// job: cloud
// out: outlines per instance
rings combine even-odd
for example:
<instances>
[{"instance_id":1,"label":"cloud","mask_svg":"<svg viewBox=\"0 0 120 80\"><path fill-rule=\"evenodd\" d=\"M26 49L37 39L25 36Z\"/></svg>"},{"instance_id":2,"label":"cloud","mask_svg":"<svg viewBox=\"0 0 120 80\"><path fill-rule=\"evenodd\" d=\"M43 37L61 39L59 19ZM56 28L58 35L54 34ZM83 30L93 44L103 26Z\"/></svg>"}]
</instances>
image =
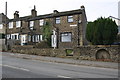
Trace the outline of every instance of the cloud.
<instances>
[{"instance_id":1,"label":"cloud","mask_svg":"<svg viewBox=\"0 0 120 80\"><path fill-rule=\"evenodd\" d=\"M31 8L32 10L35 4L36 6L36 8L39 16L40 15L51 13L56 9L61 12L62 11L67 11L77 9L79 9L81 5L84 5L86 9L86 11L87 17L89 21L94 20L101 16L103 16L108 17L109 15L117 17L118 14L117 9L117 5L119 0L2 0L0 2L1 5L0 10L1 12L0 13L5 12L5 2L7 1L8 3L8 16L9 18L13 18L13 14L17 9L19 12L21 13L19 13L21 17L24 16L30 15L31 13Z\"/></svg>"}]
</instances>

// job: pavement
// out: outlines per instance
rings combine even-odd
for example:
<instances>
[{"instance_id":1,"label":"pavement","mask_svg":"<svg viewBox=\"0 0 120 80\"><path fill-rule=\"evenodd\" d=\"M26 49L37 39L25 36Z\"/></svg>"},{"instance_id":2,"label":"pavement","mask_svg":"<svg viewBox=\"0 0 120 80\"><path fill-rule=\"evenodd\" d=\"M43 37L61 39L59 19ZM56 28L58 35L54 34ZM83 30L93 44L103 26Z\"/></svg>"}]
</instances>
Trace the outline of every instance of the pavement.
<instances>
[{"instance_id":1,"label":"pavement","mask_svg":"<svg viewBox=\"0 0 120 80\"><path fill-rule=\"evenodd\" d=\"M82 60L78 60L66 58L62 58L52 57L40 56L34 55L22 54L16 53L4 52L3 51L4 55L9 55L15 57L21 58L24 59L28 59L37 60L51 62L60 63L71 64L75 65L79 65L83 66L81 65L86 66L98 67L107 68L118 69L119 66L117 65L120 63L113 62L109 62L95 61Z\"/></svg>"},{"instance_id":2,"label":"pavement","mask_svg":"<svg viewBox=\"0 0 120 80\"><path fill-rule=\"evenodd\" d=\"M35 80L37 79L41 80L41 78L48 78L47 80L55 78L54 80L58 80L58 78L62 78L62 80L64 79L65 80L67 79L72 80L90 80L86 78L93 78L95 79L89 79L92 80L98 80L97 78L102 78L100 79L99 80L119 80L117 78L119 77L118 73L118 69L105 68L97 67L86 66L80 65L76 65L70 64L60 63L45 61L37 60L33 59L32 60L29 55L22 55L22 56L18 58L16 55L21 56L21 55L21 54L6 53L2 53L2 57L1 57L0 58L2 58L2 63L1 65L0 63L0 67L2 67L2 78L10 78L10 80L14 80L13 77L14 78L18 78L21 80L25 80L23 79L20 78L23 78L35 78ZM35 58L38 56L33 56L32 55L30 56ZM30 58L26 58L26 56L27 56ZM17 80L19 79L14 79ZM43 58L45 58L44 56ZM0 54L1 55L1 52ZM24 56L24 59L23 57ZM106 79L103 79L104 78Z\"/></svg>"}]
</instances>

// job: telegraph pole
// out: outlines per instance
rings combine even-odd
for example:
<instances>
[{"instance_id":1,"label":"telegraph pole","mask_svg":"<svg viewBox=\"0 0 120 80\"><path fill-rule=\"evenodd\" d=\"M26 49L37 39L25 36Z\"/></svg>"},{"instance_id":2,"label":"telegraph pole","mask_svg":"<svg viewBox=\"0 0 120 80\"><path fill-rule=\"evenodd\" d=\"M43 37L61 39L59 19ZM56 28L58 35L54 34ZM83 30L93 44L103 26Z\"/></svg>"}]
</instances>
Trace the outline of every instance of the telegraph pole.
<instances>
[{"instance_id":1,"label":"telegraph pole","mask_svg":"<svg viewBox=\"0 0 120 80\"><path fill-rule=\"evenodd\" d=\"M5 2L5 47L7 51L7 2Z\"/></svg>"}]
</instances>

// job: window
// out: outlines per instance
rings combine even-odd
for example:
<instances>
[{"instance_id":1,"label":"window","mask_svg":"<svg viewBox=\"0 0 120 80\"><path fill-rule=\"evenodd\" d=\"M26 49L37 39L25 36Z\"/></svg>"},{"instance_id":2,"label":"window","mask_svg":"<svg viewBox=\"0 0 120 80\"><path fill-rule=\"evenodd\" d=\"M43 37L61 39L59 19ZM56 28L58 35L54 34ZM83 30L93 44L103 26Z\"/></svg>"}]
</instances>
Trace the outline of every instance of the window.
<instances>
[{"instance_id":1,"label":"window","mask_svg":"<svg viewBox=\"0 0 120 80\"><path fill-rule=\"evenodd\" d=\"M57 17L56 20L56 24L60 24L60 17Z\"/></svg>"},{"instance_id":2,"label":"window","mask_svg":"<svg viewBox=\"0 0 120 80\"><path fill-rule=\"evenodd\" d=\"M35 41L38 42L39 42L39 35L36 35L35 37Z\"/></svg>"},{"instance_id":3,"label":"window","mask_svg":"<svg viewBox=\"0 0 120 80\"><path fill-rule=\"evenodd\" d=\"M20 27L21 25L21 21L16 21L16 27Z\"/></svg>"},{"instance_id":4,"label":"window","mask_svg":"<svg viewBox=\"0 0 120 80\"><path fill-rule=\"evenodd\" d=\"M14 34L16 35L15 39L18 40L19 40L19 33Z\"/></svg>"},{"instance_id":5,"label":"window","mask_svg":"<svg viewBox=\"0 0 120 80\"><path fill-rule=\"evenodd\" d=\"M33 30L34 22L35 21L30 21L30 26L29 26L31 30Z\"/></svg>"},{"instance_id":6,"label":"window","mask_svg":"<svg viewBox=\"0 0 120 80\"><path fill-rule=\"evenodd\" d=\"M14 35L15 40L17 40L17 35Z\"/></svg>"},{"instance_id":7,"label":"window","mask_svg":"<svg viewBox=\"0 0 120 80\"><path fill-rule=\"evenodd\" d=\"M35 42L35 35L32 36L32 41Z\"/></svg>"},{"instance_id":8,"label":"window","mask_svg":"<svg viewBox=\"0 0 120 80\"><path fill-rule=\"evenodd\" d=\"M42 41L42 35L36 35L30 36L29 34L28 40L31 41L31 36L32 38L32 42L38 42Z\"/></svg>"},{"instance_id":9,"label":"window","mask_svg":"<svg viewBox=\"0 0 120 80\"><path fill-rule=\"evenodd\" d=\"M7 34L7 39L11 39L11 35L9 34Z\"/></svg>"},{"instance_id":10,"label":"window","mask_svg":"<svg viewBox=\"0 0 120 80\"><path fill-rule=\"evenodd\" d=\"M19 41L20 38L20 35L17 36Z\"/></svg>"},{"instance_id":11,"label":"window","mask_svg":"<svg viewBox=\"0 0 120 80\"><path fill-rule=\"evenodd\" d=\"M68 16L68 22L73 22L73 16Z\"/></svg>"},{"instance_id":12,"label":"window","mask_svg":"<svg viewBox=\"0 0 120 80\"><path fill-rule=\"evenodd\" d=\"M11 39L15 40L19 40L19 33L15 33L10 35L8 34L7 36L9 40L11 36Z\"/></svg>"},{"instance_id":13,"label":"window","mask_svg":"<svg viewBox=\"0 0 120 80\"><path fill-rule=\"evenodd\" d=\"M9 29L13 28L13 22L10 22L9 25Z\"/></svg>"},{"instance_id":14,"label":"window","mask_svg":"<svg viewBox=\"0 0 120 80\"><path fill-rule=\"evenodd\" d=\"M28 41L31 41L31 35L28 36Z\"/></svg>"},{"instance_id":15,"label":"window","mask_svg":"<svg viewBox=\"0 0 120 80\"><path fill-rule=\"evenodd\" d=\"M44 20L43 19L38 21L41 23L39 23L41 27L42 26L44 25Z\"/></svg>"},{"instance_id":16,"label":"window","mask_svg":"<svg viewBox=\"0 0 120 80\"><path fill-rule=\"evenodd\" d=\"M3 24L0 24L0 29L4 28L3 27Z\"/></svg>"},{"instance_id":17,"label":"window","mask_svg":"<svg viewBox=\"0 0 120 80\"><path fill-rule=\"evenodd\" d=\"M5 39L5 34L0 33L0 39Z\"/></svg>"},{"instance_id":18,"label":"window","mask_svg":"<svg viewBox=\"0 0 120 80\"><path fill-rule=\"evenodd\" d=\"M11 39L15 40L13 39L15 39L13 33L11 36Z\"/></svg>"},{"instance_id":19,"label":"window","mask_svg":"<svg viewBox=\"0 0 120 80\"><path fill-rule=\"evenodd\" d=\"M43 41L43 37L44 36L40 35L40 41Z\"/></svg>"},{"instance_id":20,"label":"window","mask_svg":"<svg viewBox=\"0 0 120 80\"><path fill-rule=\"evenodd\" d=\"M65 32L67 33L62 33L61 36L61 42L71 42L72 38L72 36L71 32Z\"/></svg>"},{"instance_id":21,"label":"window","mask_svg":"<svg viewBox=\"0 0 120 80\"><path fill-rule=\"evenodd\" d=\"M12 39L12 35L10 33L9 35L9 39Z\"/></svg>"}]
</instances>

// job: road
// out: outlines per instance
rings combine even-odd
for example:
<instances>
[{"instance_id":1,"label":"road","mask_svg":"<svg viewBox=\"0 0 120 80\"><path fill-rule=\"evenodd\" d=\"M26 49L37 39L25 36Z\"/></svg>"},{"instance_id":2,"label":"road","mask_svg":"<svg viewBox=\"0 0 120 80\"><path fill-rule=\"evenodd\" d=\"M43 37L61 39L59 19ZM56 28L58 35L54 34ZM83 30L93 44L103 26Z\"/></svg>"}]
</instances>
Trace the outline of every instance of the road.
<instances>
[{"instance_id":1,"label":"road","mask_svg":"<svg viewBox=\"0 0 120 80\"><path fill-rule=\"evenodd\" d=\"M2 77L5 78L118 78L118 71L117 69L103 68L95 67L85 66L75 65L59 63L48 62L36 60L26 59L18 58L8 55L3 55L6 53L2 53L2 64L0 64L0 68L2 65Z\"/></svg>"}]
</instances>

